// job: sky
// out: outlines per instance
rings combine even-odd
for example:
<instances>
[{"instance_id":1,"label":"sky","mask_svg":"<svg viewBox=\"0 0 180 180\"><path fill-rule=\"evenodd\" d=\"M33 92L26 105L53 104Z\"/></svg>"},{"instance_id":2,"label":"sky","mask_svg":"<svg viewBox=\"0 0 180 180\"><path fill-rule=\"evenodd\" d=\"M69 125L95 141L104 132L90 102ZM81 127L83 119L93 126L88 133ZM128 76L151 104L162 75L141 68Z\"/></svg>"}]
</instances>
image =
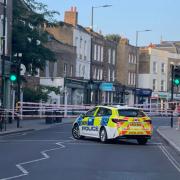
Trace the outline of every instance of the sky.
<instances>
[{"instance_id":1,"label":"sky","mask_svg":"<svg viewBox=\"0 0 180 180\"><path fill-rule=\"evenodd\" d=\"M94 9L94 30L98 32L101 31L103 35L112 34L119 34L120 36L128 38L130 42L130 44L135 45L136 39L136 31L152 30L148 32L138 32L138 46L145 46L151 43L160 43L161 39L165 41L180 41L180 0L37 0L47 5L49 10L55 10L59 12L61 16L57 17L59 21L64 21L64 13L66 10L70 10L71 6L76 6L78 11L78 24L88 28L91 24L91 10L92 6L111 5L111 7L103 8L98 8Z\"/></svg>"}]
</instances>

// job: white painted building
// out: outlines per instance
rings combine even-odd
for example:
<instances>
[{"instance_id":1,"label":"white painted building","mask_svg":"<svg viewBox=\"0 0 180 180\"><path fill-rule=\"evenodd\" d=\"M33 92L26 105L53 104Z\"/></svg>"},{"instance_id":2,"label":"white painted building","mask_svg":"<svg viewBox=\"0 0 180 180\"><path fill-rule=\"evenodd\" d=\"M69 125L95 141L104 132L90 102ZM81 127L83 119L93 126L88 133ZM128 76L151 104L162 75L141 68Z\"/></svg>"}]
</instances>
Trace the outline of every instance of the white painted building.
<instances>
[{"instance_id":1,"label":"white painted building","mask_svg":"<svg viewBox=\"0 0 180 180\"><path fill-rule=\"evenodd\" d=\"M170 96L169 95L169 90L170 86L169 85L171 76L170 69L170 63L173 62L177 61L179 58L179 63L180 61L180 54L172 53L167 51L154 48L149 47L151 48L146 49L146 54L145 56L141 56L140 61L139 71L138 80L138 87L141 88L148 88L153 90L152 94L152 98L158 98L163 100L167 100ZM141 51L141 55L143 54Z\"/></svg>"},{"instance_id":2,"label":"white painted building","mask_svg":"<svg viewBox=\"0 0 180 180\"><path fill-rule=\"evenodd\" d=\"M73 32L73 46L76 46L77 59L76 60L76 77L83 77L85 79L90 79L90 61L91 43L91 37L89 33L82 27L78 25L77 25Z\"/></svg>"}]
</instances>

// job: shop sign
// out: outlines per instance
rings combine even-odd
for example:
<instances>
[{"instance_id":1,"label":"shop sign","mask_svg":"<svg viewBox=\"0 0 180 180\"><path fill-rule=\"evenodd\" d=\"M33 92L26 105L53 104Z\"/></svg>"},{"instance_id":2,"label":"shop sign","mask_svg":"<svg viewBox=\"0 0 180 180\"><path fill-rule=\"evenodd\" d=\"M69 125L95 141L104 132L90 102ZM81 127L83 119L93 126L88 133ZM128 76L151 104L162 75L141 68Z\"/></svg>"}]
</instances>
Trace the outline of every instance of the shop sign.
<instances>
[{"instance_id":1,"label":"shop sign","mask_svg":"<svg viewBox=\"0 0 180 180\"><path fill-rule=\"evenodd\" d=\"M114 90L113 85L113 83L101 83L100 86L100 90L103 91L113 91Z\"/></svg>"}]
</instances>

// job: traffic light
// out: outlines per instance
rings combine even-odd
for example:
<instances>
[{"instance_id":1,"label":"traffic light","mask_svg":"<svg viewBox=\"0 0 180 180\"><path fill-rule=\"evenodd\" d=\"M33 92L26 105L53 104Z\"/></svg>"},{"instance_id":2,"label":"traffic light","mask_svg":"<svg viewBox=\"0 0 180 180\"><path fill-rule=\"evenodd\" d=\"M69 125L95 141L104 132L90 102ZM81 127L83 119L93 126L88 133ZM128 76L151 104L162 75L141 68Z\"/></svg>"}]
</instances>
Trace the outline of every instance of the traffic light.
<instances>
[{"instance_id":1,"label":"traffic light","mask_svg":"<svg viewBox=\"0 0 180 180\"><path fill-rule=\"evenodd\" d=\"M10 74L9 77L10 81L15 82L17 79L17 65L13 63L14 64L11 64Z\"/></svg>"},{"instance_id":2,"label":"traffic light","mask_svg":"<svg viewBox=\"0 0 180 180\"><path fill-rule=\"evenodd\" d=\"M180 85L180 66L175 66L174 69L174 76L173 80L175 85L178 86Z\"/></svg>"}]
</instances>

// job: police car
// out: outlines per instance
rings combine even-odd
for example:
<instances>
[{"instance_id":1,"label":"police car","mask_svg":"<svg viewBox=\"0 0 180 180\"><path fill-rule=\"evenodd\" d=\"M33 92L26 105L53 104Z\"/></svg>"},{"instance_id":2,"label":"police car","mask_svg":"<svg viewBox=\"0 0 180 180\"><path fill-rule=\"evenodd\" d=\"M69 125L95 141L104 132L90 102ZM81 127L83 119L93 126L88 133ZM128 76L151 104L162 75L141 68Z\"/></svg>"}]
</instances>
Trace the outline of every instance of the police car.
<instances>
[{"instance_id":1,"label":"police car","mask_svg":"<svg viewBox=\"0 0 180 180\"><path fill-rule=\"evenodd\" d=\"M106 142L111 139L120 138L136 139L138 143L143 145L147 143L148 139L150 139L152 135L153 128L152 126L151 119L140 109L131 107L123 106L96 106L88 111L88 112L79 116L75 121L73 125L72 132L73 137L76 139L80 139L84 137L92 137L99 138L102 142Z\"/></svg>"}]
</instances>

